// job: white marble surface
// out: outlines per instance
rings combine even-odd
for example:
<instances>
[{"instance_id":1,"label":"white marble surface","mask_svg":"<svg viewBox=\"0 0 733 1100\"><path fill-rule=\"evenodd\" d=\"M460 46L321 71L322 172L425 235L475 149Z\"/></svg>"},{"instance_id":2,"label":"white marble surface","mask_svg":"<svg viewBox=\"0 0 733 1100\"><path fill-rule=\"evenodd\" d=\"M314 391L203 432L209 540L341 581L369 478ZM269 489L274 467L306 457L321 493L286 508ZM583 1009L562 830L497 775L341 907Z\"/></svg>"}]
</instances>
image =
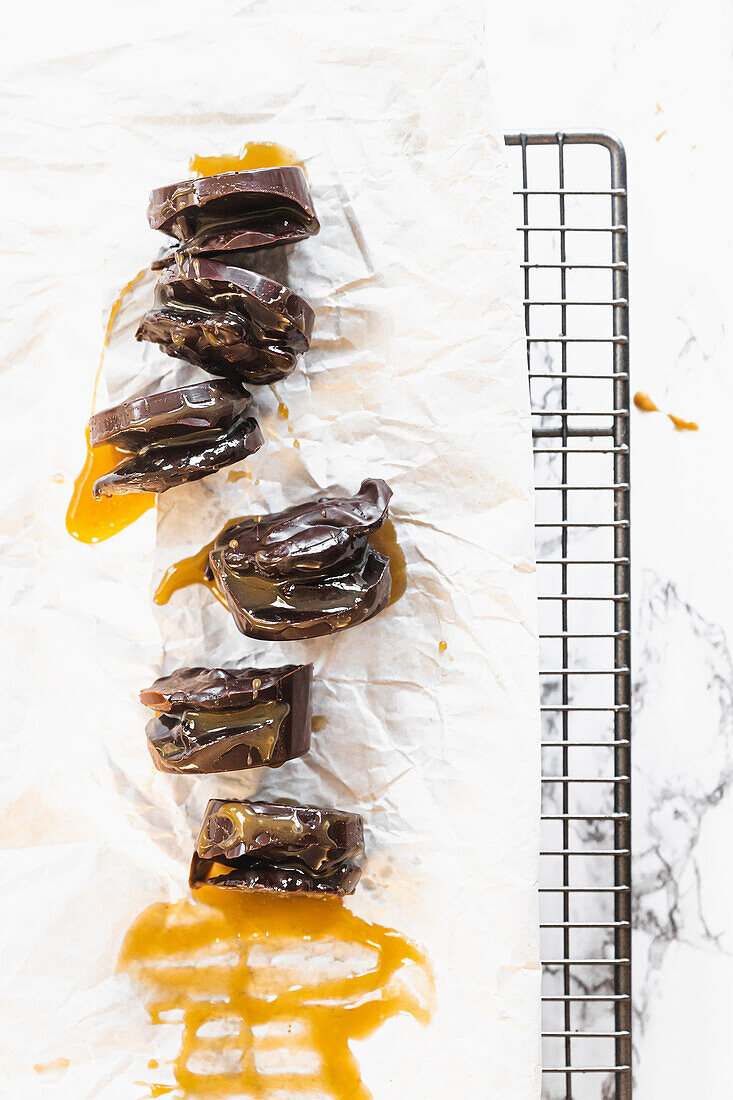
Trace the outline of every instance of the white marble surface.
<instances>
[{"instance_id":1,"label":"white marble surface","mask_svg":"<svg viewBox=\"0 0 733 1100\"><path fill-rule=\"evenodd\" d=\"M628 154L632 390L647 390L663 408L700 423L699 433L677 433L663 417L635 413L632 419L632 547L634 728L633 732L635 1100L699 1096L715 1100L733 1095L728 1062L733 1020L733 893L729 849L733 828L733 592L730 582L731 522L727 506L727 462L733 381L730 331L725 331L731 302L730 134L733 38L733 5L725 0L652 0L603 6L572 0L559 6L527 0L522 5L487 7L487 58L507 130L606 128L623 140ZM602 1095L587 1084L577 1095Z\"/></svg>"}]
</instances>

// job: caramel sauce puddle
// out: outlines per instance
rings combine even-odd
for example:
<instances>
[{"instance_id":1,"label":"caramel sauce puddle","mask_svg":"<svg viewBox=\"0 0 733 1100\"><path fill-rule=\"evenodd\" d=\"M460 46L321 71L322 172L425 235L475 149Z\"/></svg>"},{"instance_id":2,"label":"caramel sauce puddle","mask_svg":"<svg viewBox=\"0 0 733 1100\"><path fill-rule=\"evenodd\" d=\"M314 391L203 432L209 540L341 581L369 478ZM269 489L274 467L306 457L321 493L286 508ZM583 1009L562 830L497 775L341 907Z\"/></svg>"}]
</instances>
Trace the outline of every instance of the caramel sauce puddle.
<instances>
[{"instance_id":1,"label":"caramel sauce puddle","mask_svg":"<svg viewBox=\"0 0 733 1100\"><path fill-rule=\"evenodd\" d=\"M393 522L387 519L383 525L369 536L369 545L379 553L388 558L389 562L391 581L391 592L387 606L391 606L404 595L407 587L407 571L405 555L397 540L397 536Z\"/></svg>"},{"instance_id":2,"label":"caramel sauce puddle","mask_svg":"<svg viewBox=\"0 0 733 1100\"><path fill-rule=\"evenodd\" d=\"M143 912L128 931L120 952L118 970L128 973L145 989L147 1010L153 1024L170 1022L170 1013L183 1022L182 1045L173 1066L177 1097L311 1095L319 1089L337 1099L371 1100L349 1041L366 1038L398 1013L408 1013L425 1026L430 1020L435 995L431 967L422 951L395 930L369 923L354 915L339 899L256 892L237 892L202 886L194 900L155 904ZM156 1096L172 1086L148 1085Z\"/></svg>"},{"instance_id":3,"label":"caramel sauce puddle","mask_svg":"<svg viewBox=\"0 0 733 1100\"><path fill-rule=\"evenodd\" d=\"M643 412L663 412L647 394L641 391L634 393L633 402L636 408ZM664 413L672 423L676 431L698 431L698 423L686 420L670 413Z\"/></svg>"},{"instance_id":4,"label":"caramel sauce puddle","mask_svg":"<svg viewBox=\"0 0 733 1100\"><path fill-rule=\"evenodd\" d=\"M213 539L192 555L181 560L168 567L155 591L153 599L157 605L167 604L174 593L179 590L197 584L204 586L226 609L227 601L218 589L212 576L208 575L209 555L221 533L228 527L245 519L245 515L229 519Z\"/></svg>"},{"instance_id":5,"label":"caramel sauce puddle","mask_svg":"<svg viewBox=\"0 0 733 1100\"><path fill-rule=\"evenodd\" d=\"M290 166L304 167L293 151L281 145L271 142L248 142L243 147L240 153L232 155L205 156L193 155L189 162L189 171L199 176L206 176L235 171L242 171Z\"/></svg>"},{"instance_id":6,"label":"caramel sauce puddle","mask_svg":"<svg viewBox=\"0 0 733 1100\"><path fill-rule=\"evenodd\" d=\"M209 555L219 536L228 527L247 517L236 517L227 521L215 537L194 554L169 566L155 590L153 600L158 605L165 605L175 592L196 584L203 585L223 606L228 607L225 598L219 591L212 576L207 573ZM389 558L392 586L388 607L396 602L405 592L407 585L406 561L404 553L399 545L393 523L388 518L382 527L369 536L369 543L376 551Z\"/></svg>"}]
</instances>

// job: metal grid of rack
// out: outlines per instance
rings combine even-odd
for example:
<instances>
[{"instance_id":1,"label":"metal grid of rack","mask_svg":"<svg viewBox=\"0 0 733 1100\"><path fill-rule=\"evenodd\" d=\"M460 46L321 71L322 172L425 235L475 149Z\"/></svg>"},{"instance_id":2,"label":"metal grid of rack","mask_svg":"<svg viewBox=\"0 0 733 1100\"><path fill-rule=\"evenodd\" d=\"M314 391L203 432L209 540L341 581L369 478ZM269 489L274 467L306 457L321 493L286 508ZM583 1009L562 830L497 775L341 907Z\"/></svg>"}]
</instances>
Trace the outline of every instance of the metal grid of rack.
<instances>
[{"instance_id":1,"label":"metal grid of rack","mask_svg":"<svg viewBox=\"0 0 733 1100\"><path fill-rule=\"evenodd\" d=\"M523 250L524 303L535 453L536 523L540 616L542 740L542 833L540 867L540 905L542 961L543 1096L548 1100L630 1100L631 1091L630 664L630 554L627 197L624 147L605 133L507 134Z\"/></svg>"}]
</instances>

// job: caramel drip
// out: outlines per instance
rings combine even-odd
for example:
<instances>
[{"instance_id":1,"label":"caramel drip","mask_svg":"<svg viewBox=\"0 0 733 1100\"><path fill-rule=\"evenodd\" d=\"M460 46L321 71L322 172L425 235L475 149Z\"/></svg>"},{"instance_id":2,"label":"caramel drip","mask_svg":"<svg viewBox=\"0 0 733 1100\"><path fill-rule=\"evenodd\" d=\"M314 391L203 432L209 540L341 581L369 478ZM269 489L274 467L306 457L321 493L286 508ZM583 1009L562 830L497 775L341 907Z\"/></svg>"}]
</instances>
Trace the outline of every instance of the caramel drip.
<instances>
[{"instance_id":1,"label":"caramel drip","mask_svg":"<svg viewBox=\"0 0 733 1100\"><path fill-rule=\"evenodd\" d=\"M88 544L103 541L131 524L155 505L155 493L129 493L124 495L94 498L92 489L97 479L110 472L123 460L130 457L128 453L110 445L91 448L88 425L86 431L86 443L87 451L84 465L74 484L74 488L66 517L66 527L69 534L80 541Z\"/></svg>"},{"instance_id":2,"label":"caramel drip","mask_svg":"<svg viewBox=\"0 0 733 1100\"><path fill-rule=\"evenodd\" d=\"M698 431L698 424L695 422L685 420L672 414L667 414L668 418L673 424L676 431Z\"/></svg>"},{"instance_id":3,"label":"caramel drip","mask_svg":"<svg viewBox=\"0 0 733 1100\"><path fill-rule=\"evenodd\" d=\"M281 145L271 142L247 142L239 154L212 156L208 157L196 155L192 156L189 163L189 171L199 176L208 176L222 173L289 166L303 166L294 152Z\"/></svg>"},{"instance_id":4,"label":"caramel drip","mask_svg":"<svg viewBox=\"0 0 733 1100\"><path fill-rule=\"evenodd\" d=\"M133 493L96 499L93 495L93 486L97 479L110 472L129 455L110 444L92 449L87 425L86 434L86 457L81 471L74 483L74 488L66 515L66 528L69 534L80 541L88 544L103 541L131 524L155 504L155 494L145 493ZM107 323L102 350L93 386L92 409L93 415L106 351L124 297L150 270L146 267L125 285L112 306Z\"/></svg>"},{"instance_id":5,"label":"caramel drip","mask_svg":"<svg viewBox=\"0 0 733 1100\"><path fill-rule=\"evenodd\" d=\"M245 517L241 516L230 519L213 539L194 554L175 563L168 568L159 583L154 594L154 602L158 605L167 604L173 594L179 590L197 584L203 585L226 608L226 600L217 587L213 578L208 572L209 556L221 532L231 525L242 521Z\"/></svg>"},{"instance_id":6,"label":"caramel drip","mask_svg":"<svg viewBox=\"0 0 733 1100\"><path fill-rule=\"evenodd\" d=\"M633 401L636 408L644 412L663 412L659 408L646 393L640 391L634 394ZM692 421L688 421L671 413L664 413L672 423L676 431L698 431L698 424Z\"/></svg>"},{"instance_id":7,"label":"caramel drip","mask_svg":"<svg viewBox=\"0 0 733 1100\"><path fill-rule=\"evenodd\" d=\"M369 536L369 543L372 548L389 559L391 582L391 592L388 606L392 605L403 596L407 586L407 571L405 554L399 545L393 521L387 519L383 525Z\"/></svg>"},{"instance_id":8,"label":"caramel drip","mask_svg":"<svg viewBox=\"0 0 733 1100\"><path fill-rule=\"evenodd\" d=\"M633 401L636 408L644 412L656 412L660 411L658 407L646 393L639 391L634 394Z\"/></svg>"},{"instance_id":9,"label":"caramel drip","mask_svg":"<svg viewBox=\"0 0 733 1100\"><path fill-rule=\"evenodd\" d=\"M362 1082L359 1066L349 1046L351 1040L366 1038L397 1013L408 1013L425 1026L430 1020L434 991L431 968L422 951L394 930L365 922L347 909L339 899L229 891L203 886L194 901L152 905L135 920L122 946L117 969L131 974L145 988L147 1009L154 1024L182 1016L182 1046L173 1066L178 1098L325 1094L337 1100L369 1100L370 1094ZM401 979L404 968L410 968L411 989ZM333 958L327 971L322 964L333 955L338 961L335 975Z\"/></svg>"}]
</instances>

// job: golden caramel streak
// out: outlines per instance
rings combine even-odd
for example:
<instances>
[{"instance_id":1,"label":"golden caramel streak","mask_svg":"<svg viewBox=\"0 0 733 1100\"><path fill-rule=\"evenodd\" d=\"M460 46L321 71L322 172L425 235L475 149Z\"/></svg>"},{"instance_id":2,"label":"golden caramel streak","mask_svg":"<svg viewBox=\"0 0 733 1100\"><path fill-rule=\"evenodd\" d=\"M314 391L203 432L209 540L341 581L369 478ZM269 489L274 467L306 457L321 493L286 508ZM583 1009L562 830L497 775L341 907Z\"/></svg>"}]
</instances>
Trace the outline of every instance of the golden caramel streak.
<instances>
[{"instance_id":1,"label":"golden caramel streak","mask_svg":"<svg viewBox=\"0 0 733 1100\"><path fill-rule=\"evenodd\" d=\"M322 1089L335 1098L370 1099L349 1041L367 1037L390 1017L405 1011L426 1025L432 1014L434 991L432 971L422 951L393 929L367 923L348 910L340 899L217 890L202 886L195 901L153 905L143 912L126 934L117 969L131 974L146 990L149 1016L155 1024L174 1009L183 1013L183 1043L173 1067L181 1098L243 1095L265 1097L278 1087L294 1096ZM249 954L256 947L274 955L300 947L309 961L334 943L339 957L352 951L363 961L365 950L370 961L348 977L307 977L308 961L283 967L252 966ZM241 1063L238 1072L194 1073L189 1066L194 1057L214 1045L220 1050L237 1050ZM207 1022L234 1018L237 1033L220 1040L201 1039L197 1031ZM276 1073L260 1071L257 1055L272 1050L287 1054L286 1067ZM420 971L424 993L410 992L399 982L399 972L407 966ZM301 1073L290 1069L300 1055L318 1058L314 1072Z\"/></svg>"},{"instance_id":2,"label":"golden caramel streak","mask_svg":"<svg viewBox=\"0 0 733 1100\"><path fill-rule=\"evenodd\" d=\"M270 142L247 142L239 154L212 156L193 155L189 162L189 172L201 177L236 171L240 171L291 166L304 167L293 151L279 144Z\"/></svg>"}]
</instances>

